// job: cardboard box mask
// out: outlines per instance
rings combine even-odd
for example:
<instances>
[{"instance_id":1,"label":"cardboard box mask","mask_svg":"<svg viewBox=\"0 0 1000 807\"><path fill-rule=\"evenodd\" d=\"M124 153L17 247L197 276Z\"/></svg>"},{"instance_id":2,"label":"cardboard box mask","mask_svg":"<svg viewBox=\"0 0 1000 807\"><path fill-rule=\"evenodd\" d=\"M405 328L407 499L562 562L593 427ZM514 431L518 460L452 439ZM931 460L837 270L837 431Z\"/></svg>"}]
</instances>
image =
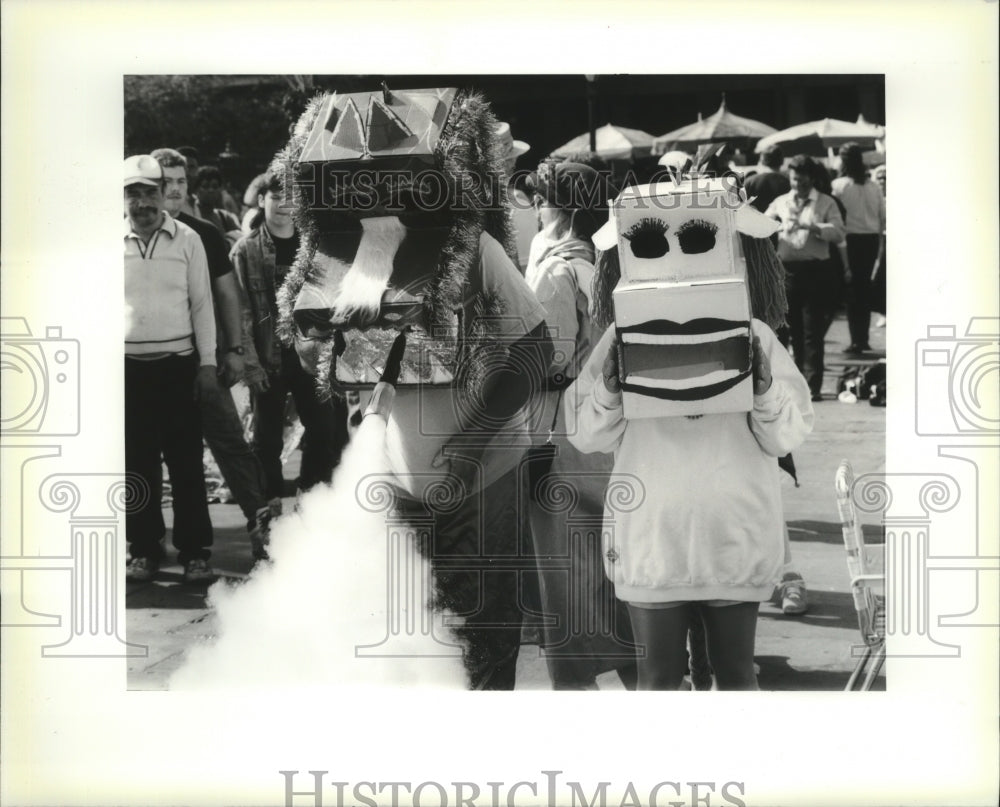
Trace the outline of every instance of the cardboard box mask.
<instances>
[{"instance_id":1,"label":"cardboard box mask","mask_svg":"<svg viewBox=\"0 0 1000 807\"><path fill-rule=\"evenodd\" d=\"M751 314L744 258L740 243L736 217L744 202L730 180L699 177L689 180L628 188L614 203L612 212L622 276L613 293L624 413L627 419L750 411L753 404L751 361Z\"/></svg>"}]
</instances>

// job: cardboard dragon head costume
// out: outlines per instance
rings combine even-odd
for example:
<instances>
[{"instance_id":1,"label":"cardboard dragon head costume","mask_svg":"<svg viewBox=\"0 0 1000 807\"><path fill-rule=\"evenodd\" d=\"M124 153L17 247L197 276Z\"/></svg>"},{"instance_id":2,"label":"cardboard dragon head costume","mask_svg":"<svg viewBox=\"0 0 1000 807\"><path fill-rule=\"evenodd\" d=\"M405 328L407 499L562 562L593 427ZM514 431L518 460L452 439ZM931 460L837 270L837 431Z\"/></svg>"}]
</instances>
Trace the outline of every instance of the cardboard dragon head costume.
<instances>
[{"instance_id":1,"label":"cardboard dragon head costume","mask_svg":"<svg viewBox=\"0 0 1000 807\"><path fill-rule=\"evenodd\" d=\"M295 126L289 144L275 157L275 167L286 179L286 192L293 202L302 245L279 297L279 337L303 350L313 350L321 391L373 386L379 379L394 339L404 329L408 336L397 385L451 385L475 395L489 361L503 348L484 323L501 314L497 301L477 286L475 269L483 231L495 238L509 255L515 255L506 198L503 156L496 134L497 122L483 98L450 88L396 91L383 91L324 95L313 99Z\"/></svg>"},{"instance_id":2,"label":"cardboard dragon head costume","mask_svg":"<svg viewBox=\"0 0 1000 807\"><path fill-rule=\"evenodd\" d=\"M779 226L746 203L746 195L734 177L711 178L697 175L684 180L629 187L613 202L610 220L593 239L600 251L595 282L595 318L606 327L613 319L619 339L619 368L626 419L749 411L753 404L751 315L776 328L783 324L786 307L783 270L768 238Z\"/></svg>"}]
</instances>

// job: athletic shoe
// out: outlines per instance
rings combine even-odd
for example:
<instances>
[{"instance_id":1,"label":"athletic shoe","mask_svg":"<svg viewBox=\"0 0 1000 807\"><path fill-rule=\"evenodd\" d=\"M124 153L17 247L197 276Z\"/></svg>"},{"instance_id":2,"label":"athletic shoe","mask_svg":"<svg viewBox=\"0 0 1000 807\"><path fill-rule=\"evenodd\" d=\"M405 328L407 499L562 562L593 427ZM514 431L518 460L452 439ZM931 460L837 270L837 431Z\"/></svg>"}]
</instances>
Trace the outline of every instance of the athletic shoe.
<instances>
[{"instance_id":1,"label":"athletic shoe","mask_svg":"<svg viewBox=\"0 0 1000 807\"><path fill-rule=\"evenodd\" d=\"M252 555L255 561L269 561L270 557L267 548L269 542L270 526L272 520L282 514L283 505L280 496L269 500L265 506L258 509L253 520L248 524L248 528L252 551Z\"/></svg>"},{"instance_id":2,"label":"athletic shoe","mask_svg":"<svg viewBox=\"0 0 1000 807\"><path fill-rule=\"evenodd\" d=\"M783 579L779 587L782 612L787 615L800 615L806 612L808 607L806 585L801 576L796 573L787 573Z\"/></svg>"},{"instance_id":3,"label":"athletic shoe","mask_svg":"<svg viewBox=\"0 0 1000 807\"><path fill-rule=\"evenodd\" d=\"M206 560L200 559L194 559L187 562L184 570L183 579L185 583L192 583L203 582L215 579L216 575Z\"/></svg>"},{"instance_id":4,"label":"athletic shoe","mask_svg":"<svg viewBox=\"0 0 1000 807\"><path fill-rule=\"evenodd\" d=\"M143 557L134 557L129 562L126 569L126 580L134 582L148 582L154 577L158 570L158 565L156 561L152 559Z\"/></svg>"}]
</instances>

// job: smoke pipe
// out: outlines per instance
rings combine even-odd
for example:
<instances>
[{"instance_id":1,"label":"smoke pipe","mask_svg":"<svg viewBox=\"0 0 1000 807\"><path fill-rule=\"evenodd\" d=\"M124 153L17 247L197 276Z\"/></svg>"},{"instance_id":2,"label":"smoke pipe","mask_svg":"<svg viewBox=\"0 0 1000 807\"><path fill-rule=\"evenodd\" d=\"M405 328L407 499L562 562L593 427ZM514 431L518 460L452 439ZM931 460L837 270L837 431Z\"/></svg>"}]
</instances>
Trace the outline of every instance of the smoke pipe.
<instances>
[{"instance_id":1,"label":"smoke pipe","mask_svg":"<svg viewBox=\"0 0 1000 807\"><path fill-rule=\"evenodd\" d=\"M398 380L401 368L401 361L406 347L406 332L402 331L395 339L390 349L383 372L373 391L372 397L364 413L362 418L375 414L387 422L393 405L395 393L395 385Z\"/></svg>"}]
</instances>

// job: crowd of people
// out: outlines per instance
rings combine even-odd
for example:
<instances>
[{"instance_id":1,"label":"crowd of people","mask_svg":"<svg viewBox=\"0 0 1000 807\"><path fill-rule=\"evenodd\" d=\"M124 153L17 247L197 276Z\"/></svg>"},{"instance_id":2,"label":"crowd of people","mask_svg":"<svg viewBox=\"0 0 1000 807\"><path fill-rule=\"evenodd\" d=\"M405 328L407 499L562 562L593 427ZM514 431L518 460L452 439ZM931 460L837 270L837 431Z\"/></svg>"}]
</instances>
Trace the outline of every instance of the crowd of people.
<instances>
[{"instance_id":1,"label":"crowd of people","mask_svg":"<svg viewBox=\"0 0 1000 807\"><path fill-rule=\"evenodd\" d=\"M516 451L476 454L481 476L462 505L436 515L441 543L431 549L443 606L469 614L463 639L472 688L513 688L523 611L545 614L539 636L554 689L594 689L600 673L615 669L628 689L677 689L688 672L696 683L712 678L719 689L755 689L753 654L758 606L772 597L791 616L807 610L806 583L795 569L781 509L778 462L804 441L823 393L824 340L843 293L846 297L852 356L869 351L870 312L885 314L885 168L869 176L857 144L846 144L835 180L818 160L769 148L742 183L751 207L779 224L752 251L781 259L780 281L748 270L752 299L787 300L786 324L753 310L752 412L627 421L623 416L618 337L602 296L615 282L611 251L595 247L595 234L609 223L609 207L619 190L600 156L587 152L542 163L507 187L507 244L483 233L470 263L485 302L499 299L512 348L544 352L545 366L531 425L521 423L529 393L515 371L486 395L494 421L490 440L524 427L543 438L531 451L548 478L571 480L577 497L574 517L601 524L608 481L616 473L638 474L653 494L616 526L618 543L609 548L599 528L574 541L568 513L523 493ZM125 159L126 471L146 493L127 514L128 580L151 581L165 556L160 490L165 463L173 492L173 543L187 583L210 580L212 535L201 458L205 441L245 517L254 562L267 563L269 526L283 511L282 435L289 395L304 428L299 491L329 482L349 439L346 397L321 395L301 346L281 337L281 288L298 290L296 257L305 249L286 178L268 170L253 179L240 204L223 187L223 176L190 148L162 148ZM463 554L516 555L526 534L538 565L528 585L522 573L479 575L483 590L439 559ZM446 441L415 447L407 393L400 390L387 439L387 453L440 468ZM513 138L508 124L493 122L492 149L509 178L530 146ZM255 421L249 442L229 389L239 381L249 388ZM417 512L421 499L400 474L399 510ZM679 176L698 167L675 153L663 165ZM596 620L585 630L574 630L582 612ZM467 484L465 465L452 462L449 469ZM567 557L572 574L548 562Z\"/></svg>"}]
</instances>

